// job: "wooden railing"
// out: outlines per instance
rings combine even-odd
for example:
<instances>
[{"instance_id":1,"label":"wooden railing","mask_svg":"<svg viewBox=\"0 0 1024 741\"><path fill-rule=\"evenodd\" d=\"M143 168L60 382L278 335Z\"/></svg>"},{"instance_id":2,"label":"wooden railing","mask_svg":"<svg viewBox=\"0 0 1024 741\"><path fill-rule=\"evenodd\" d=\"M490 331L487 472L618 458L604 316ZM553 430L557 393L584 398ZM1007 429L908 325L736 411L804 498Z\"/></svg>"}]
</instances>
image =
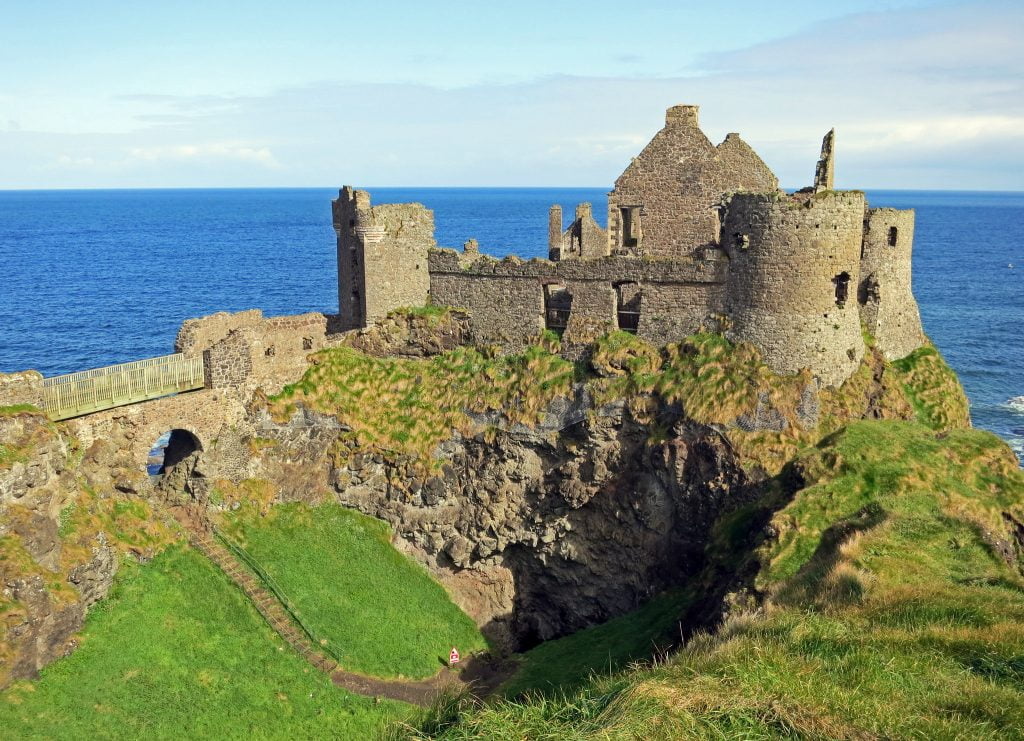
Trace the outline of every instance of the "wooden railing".
<instances>
[{"instance_id":1,"label":"wooden railing","mask_svg":"<svg viewBox=\"0 0 1024 741\"><path fill-rule=\"evenodd\" d=\"M203 356L186 357L180 353L44 379L44 410L51 419L59 420L204 387Z\"/></svg>"}]
</instances>

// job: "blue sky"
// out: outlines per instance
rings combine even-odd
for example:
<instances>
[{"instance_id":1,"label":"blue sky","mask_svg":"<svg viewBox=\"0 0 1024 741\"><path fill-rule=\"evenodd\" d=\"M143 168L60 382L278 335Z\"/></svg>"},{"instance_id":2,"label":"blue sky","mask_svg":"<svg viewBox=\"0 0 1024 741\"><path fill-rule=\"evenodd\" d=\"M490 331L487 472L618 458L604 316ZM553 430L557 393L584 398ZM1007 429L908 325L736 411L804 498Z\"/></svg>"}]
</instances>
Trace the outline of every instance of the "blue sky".
<instances>
[{"instance_id":1,"label":"blue sky","mask_svg":"<svg viewBox=\"0 0 1024 741\"><path fill-rule=\"evenodd\" d=\"M714 141L736 130L761 153L787 187L809 183L823 132L837 128L837 184L844 187L1024 189L1024 4L1018 1L936 2L932 0L692 3L688 2L519 2L512 7L476 2L279 3L44 1L4 4L0 34L0 188L101 187L417 185L608 185L662 124L664 108L680 102L700 104L702 127Z\"/></svg>"}]
</instances>

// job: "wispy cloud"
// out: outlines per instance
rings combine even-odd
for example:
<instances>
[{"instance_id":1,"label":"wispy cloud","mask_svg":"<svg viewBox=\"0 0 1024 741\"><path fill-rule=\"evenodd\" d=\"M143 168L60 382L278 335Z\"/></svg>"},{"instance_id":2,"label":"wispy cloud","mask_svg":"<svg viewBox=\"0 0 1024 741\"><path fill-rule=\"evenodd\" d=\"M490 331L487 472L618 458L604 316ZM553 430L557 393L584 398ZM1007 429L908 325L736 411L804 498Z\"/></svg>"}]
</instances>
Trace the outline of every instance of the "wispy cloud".
<instances>
[{"instance_id":1,"label":"wispy cloud","mask_svg":"<svg viewBox=\"0 0 1024 741\"><path fill-rule=\"evenodd\" d=\"M281 166L268 147L251 146L234 143L217 142L200 144L183 144L168 146L133 147L129 151L130 158L147 162L156 162L168 160L186 161L191 160L208 160L229 159L258 164L276 169Z\"/></svg>"},{"instance_id":2,"label":"wispy cloud","mask_svg":"<svg viewBox=\"0 0 1024 741\"><path fill-rule=\"evenodd\" d=\"M609 185L661 124L664 108L676 103L700 103L702 126L714 141L739 130L790 187L809 183L823 132L835 125L838 136L838 183L843 187L922 187L1024 189L1024 49L1018 29L1024 28L1024 5L997 0L861 14L814 26L786 38L704 57L701 74L663 78L625 74L611 77L553 76L518 83L446 88L417 84L303 84L253 96L123 96L109 104L131 110L132 129L114 134L0 132L0 185L120 184L187 185L214 181L222 185L418 185ZM55 162L54 151L67 156L65 181L53 182L54 170L38 164ZM108 180L88 181L75 162L91 159Z\"/></svg>"}]
</instances>

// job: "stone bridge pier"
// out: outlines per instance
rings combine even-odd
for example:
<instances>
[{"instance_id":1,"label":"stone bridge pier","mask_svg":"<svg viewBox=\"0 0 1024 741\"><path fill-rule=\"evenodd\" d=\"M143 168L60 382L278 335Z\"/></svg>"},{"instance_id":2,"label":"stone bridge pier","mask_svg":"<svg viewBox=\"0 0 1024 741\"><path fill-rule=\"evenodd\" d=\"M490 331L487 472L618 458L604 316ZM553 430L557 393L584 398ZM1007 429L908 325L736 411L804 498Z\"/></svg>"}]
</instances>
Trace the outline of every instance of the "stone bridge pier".
<instances>
[{"instance_id":1,"label":"stone bridge pier","mask_svg":"<svg viewBox=\"0 0 1024 741\"><path fill-rule=\"evenodd\" d=\"M120 447L121 461L139 471L144 471L152 448L165 433L183 430L194 438L199 452L197 471L207 478L236 478L244 474L245 456L224 455L232 448L242 449L241 430L244 426L245 406L240 394L227 390L205 389L193 392L99 412L66 421L65 426L79 441L86 452L96 443L102 441L114 442ZM219 453L216 457L205 455L215 450Z\"/></svg>"}]
</instances>

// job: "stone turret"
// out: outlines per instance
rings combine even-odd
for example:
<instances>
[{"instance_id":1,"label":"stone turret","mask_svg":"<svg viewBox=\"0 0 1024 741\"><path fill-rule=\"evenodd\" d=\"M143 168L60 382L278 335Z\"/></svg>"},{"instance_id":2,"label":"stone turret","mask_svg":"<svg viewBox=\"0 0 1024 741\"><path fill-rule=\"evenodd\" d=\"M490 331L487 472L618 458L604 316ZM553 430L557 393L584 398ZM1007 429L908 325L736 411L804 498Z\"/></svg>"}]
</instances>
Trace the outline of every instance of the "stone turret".
<instances>
[{"instance_id":1,"label":"stone turret","mask_svg":"<svg viewBox=\"0 0 1024 741\"><path fill-rule=\"evenodd\" d=\"M864 353L856 294L859 277L865 198L860 191L830 192L796 199L776 194L736 194L728 201L722 230L722 242L731 259L727 291L727 310L732 321L731 338L756 344L767 362L776 372L791 373L807 367L825 386L838 386L855 371Z\"/></svg>"},{"instance_id":2,"label":"stone turret","mask_svg":"<svg viewBox=\"0 0 1024 741\"><path fill-rule=\"evenodd\" d=\"M865 217L858 300L861 318L867 329L876 338L876 345L887 359L892 360L904 357L922 344L925 340L917 304L911 289L911 255L914 231L914 211L879 208L868 210Z\"/></svg>"},{"instance_id":3,"label":"stone turret","mask_svg":"<svg viewBox=\"0 0 1024 741\"><path fill-rule=\"evenodd\" d=\"M430 283L427 262L428 251L435 246L433 213L420 204L388 204L371 207L369 193L346 186L340 190L338 199L332 202L334 228L337 235L337 247L340 325L342 329L362 328L382 318L398 307L423 305L428 302Z\"/></svg>"}]
</instances>

